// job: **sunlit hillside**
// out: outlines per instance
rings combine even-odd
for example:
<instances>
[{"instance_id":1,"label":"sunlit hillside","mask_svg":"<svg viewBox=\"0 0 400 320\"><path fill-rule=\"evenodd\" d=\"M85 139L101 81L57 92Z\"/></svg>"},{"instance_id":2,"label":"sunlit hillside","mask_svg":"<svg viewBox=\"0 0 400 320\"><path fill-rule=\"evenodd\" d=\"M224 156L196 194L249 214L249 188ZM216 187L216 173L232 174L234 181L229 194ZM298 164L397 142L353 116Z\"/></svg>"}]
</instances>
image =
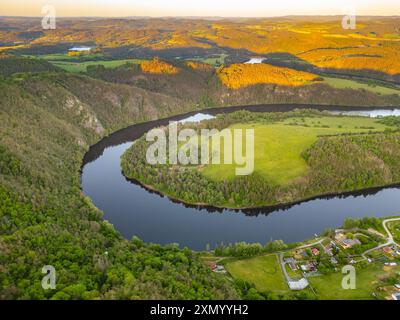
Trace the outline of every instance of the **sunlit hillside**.
<instances>
[{"instance_id":1,"label":"sunlit hillside","mask_svg":"<svg viewBox=\"0 0 400 320\"><path fill-rule=\"evenodd\" d=\"M57 26L57 30L43 30L36 19L22 21L17 18L3 18L3 27L0 26L0 50L20 50L42 46L67 44L90 43L98 48L127 56L132 55L132 48L146 54L151 53L156 56L167 50L169 55L180 58L182 54L196 56L202 53L224 54L229 50L244 50L251 54L288 53L317 67L326 68L357 70L374 70L391 75L400 74L399 50L400 46L400 30L398 17L358 17L355 29L342 29L342 16L332 17L289 17L282 19L215 20L163 19L115 19L111 21L106 19L80 20L62 20ZM173 50L177 50L175 55Z\"/></svg>"},{"instance_id":2,"label":"sunlit hillside","mask_svg":"<svg viewBox=\"0 0 400 320\"><path fill-rule=\"evenodd\" d=\"M257 84L274 84L290 86L295 86L304 85L312 81L316 81L318 77L310 73L298 71L292 69L274 66L266 64L234 64L225 68L223 67L218 70L218 74L222 82L227 86L233 89L237 89L239 88Z\"/></svg>"},{"instance_id":3,"label":"sunlit hillside","mask_svg":"<svg viewBox=\"0 0 400 320\"><path fill-rule=\"evenodd\" d=\"M163 61L157 58L154 59L150 61L144 61L140 64L141 68L141 69L144 73L159 74L174 74L178 73L179 69L174 66Z\"/></svg>"}]
</instances>

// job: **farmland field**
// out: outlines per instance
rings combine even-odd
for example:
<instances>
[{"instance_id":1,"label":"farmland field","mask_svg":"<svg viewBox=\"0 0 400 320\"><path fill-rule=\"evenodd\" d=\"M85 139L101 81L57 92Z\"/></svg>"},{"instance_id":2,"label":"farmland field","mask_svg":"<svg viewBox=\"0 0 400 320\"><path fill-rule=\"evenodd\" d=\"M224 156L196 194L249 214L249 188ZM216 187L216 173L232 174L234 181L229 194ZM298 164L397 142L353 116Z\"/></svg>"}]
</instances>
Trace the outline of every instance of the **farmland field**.
<instances>
[{"instance_id":1,"label":"farmland field","mask_svg":"<svg viewBox=\"0 0 400 320\"><path fill-rule=\"evenodd\" d=\"M107 68L115 68L119 66L123 65L127 63L138 64L142 60L134 59L126 59L122 60L106 60L78 62L62 61L49 61L50 63L67 71L70 72L74 73L85 72L87 67L89 66L98 65L102 65Z\"/></svg>"},{"instance_id":2,"label":"farmland field","mask_svg":"<svg viewBox=\"0 0 400 320\"><path fill-rule=\"evenodd\" d=\"M316 117L314 118L291 118L276 124L236 124L229 127L230 130L239 129L254 129L256 150L254 163L255 173L264 177L273 183L281 185L285 184L307 172L308 167L305 160L302 156L302 152L308 148L316 141L319 136L346 133L350 133L376 131L381 131L385 130L386 126L373 119L358 117ZM215 165L211 164L202 168L201 171L206 177L218 181L226 180L235 178L235 164L225 164ZM221 147L221 155L224 156L224 151Z\"/></svg>"},{"instance_id":3,"label":"farmland field","mask_svg":"<svg viewBox=\"0 0 400 320\"><path fill-rule=\"evenodd\" d=\"M277 256L275 254L271 255L261 256L249 259L235 261L235 262L228 263L226 267L229 272L234 278L238 278L249 282L255 285L258 290L263 291L269 291L269 290L280 293L288 292L289 289L286 283L278 262Z\"/></svg>"},{"instance_id":4,"label":"farmland field","mask_svg":"<svg viewBox=\"0 0 400 320\"><path fill-rule=\"evenodd\" d=\"M380 283L379 279L386 276L388 271L397 272L400 270L399 266L390 270L386 270L379 264L370 264L363 268L356 268L356 289L348 289L346 290L342 288L342 284L343 274L339 273L334 273L320 277L312 277L308 279L311 285L316 292L319 299L330 299L328 300L345 299L357 300L366 299L374 299L372 294L376 288Z\"/></svg>"}]
</instances>

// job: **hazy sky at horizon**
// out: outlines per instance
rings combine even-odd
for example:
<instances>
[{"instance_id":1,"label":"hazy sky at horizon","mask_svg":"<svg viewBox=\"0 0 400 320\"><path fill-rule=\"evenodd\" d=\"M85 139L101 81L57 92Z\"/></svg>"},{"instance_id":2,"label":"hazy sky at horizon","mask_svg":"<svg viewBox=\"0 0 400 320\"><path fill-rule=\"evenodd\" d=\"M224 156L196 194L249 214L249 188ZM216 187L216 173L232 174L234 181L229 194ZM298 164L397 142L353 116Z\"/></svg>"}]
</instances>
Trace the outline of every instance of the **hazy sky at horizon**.
<instances>
[{"instance_id":1,"label":"hazy sky at horizon","mask_svg":"<svg viewBox=\"0 0 400 320\"><path fill-rule=\"evenodd\" d=\"M355 7L357 15L400 15L400 0L270 0L203 0L199 1L179 0L92 0L0 0L0 15L35 16L41 16L41 10L43 6L49 4L54 6L58 16L175 16L214 16L237 17L264 17L288 15L340 15L346 13L349 7Z\"/></svg>"}]
</instances>

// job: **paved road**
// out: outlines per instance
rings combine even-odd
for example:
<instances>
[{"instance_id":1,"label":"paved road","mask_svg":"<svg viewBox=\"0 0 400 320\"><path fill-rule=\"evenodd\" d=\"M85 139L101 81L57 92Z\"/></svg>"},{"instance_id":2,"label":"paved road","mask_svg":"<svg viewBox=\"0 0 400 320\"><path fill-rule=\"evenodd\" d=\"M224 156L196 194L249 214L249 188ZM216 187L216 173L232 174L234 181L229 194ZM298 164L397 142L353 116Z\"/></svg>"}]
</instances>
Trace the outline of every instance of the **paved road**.
<instances>
[{"instance_id":1,"label":"paved road","mask_svg":"<svg viewBox=\"0 0 400 320\"><path fill-rule=\"evenodd\" d=\"M368 250L363 253L363 257L366 258L365 256L369 253L376 250L383 248L387 246L395 244L395 245L400 246L394 240L393 236L388 227L387 228L387 223L395 221L400 221L400 218L390 218L392 219L387 219L382 222L382 224L388 236L387 241L387 242L378 246Z\"/></svg>"},{"instance_id":2,"label":"paved road","mask_svg":"<svg viewBox=\"0 0 400 320\"><path fill-rule=\"evenodd\" d=\"M281 266L282 271L285 277L287 282L291 281L295 281L288 275L285 265L285 263L283 257L283 252L280 252L278 256L279 256L279 262Z\"/></svg>"}]
</instances>

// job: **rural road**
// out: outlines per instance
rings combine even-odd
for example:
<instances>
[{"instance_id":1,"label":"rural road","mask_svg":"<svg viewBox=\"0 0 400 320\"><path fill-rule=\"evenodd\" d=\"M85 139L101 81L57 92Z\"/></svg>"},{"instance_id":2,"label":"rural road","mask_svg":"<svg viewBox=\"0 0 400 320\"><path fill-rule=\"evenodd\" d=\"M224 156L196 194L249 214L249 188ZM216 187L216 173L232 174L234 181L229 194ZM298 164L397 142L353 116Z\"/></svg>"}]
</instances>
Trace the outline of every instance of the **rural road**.
<instances>
[{"instance_id":1,"label":"rural road","mask_svg":"<svg viewBox=\"0 0 400 320\"><path fill-rule=\"evenodd\" d=\"M365 255L371 252L385 247L394 244L398 246L399 246L394 240L393 236L388 227L387 228L387 223L395 221L400 221L400 218L390 218L392 219L387 219L382 222L382 224L388 236L387 240L388 240L387 242L378 246L368 250L363 253L363 257L366 258Z\"/></svg>"}]
</instances>

